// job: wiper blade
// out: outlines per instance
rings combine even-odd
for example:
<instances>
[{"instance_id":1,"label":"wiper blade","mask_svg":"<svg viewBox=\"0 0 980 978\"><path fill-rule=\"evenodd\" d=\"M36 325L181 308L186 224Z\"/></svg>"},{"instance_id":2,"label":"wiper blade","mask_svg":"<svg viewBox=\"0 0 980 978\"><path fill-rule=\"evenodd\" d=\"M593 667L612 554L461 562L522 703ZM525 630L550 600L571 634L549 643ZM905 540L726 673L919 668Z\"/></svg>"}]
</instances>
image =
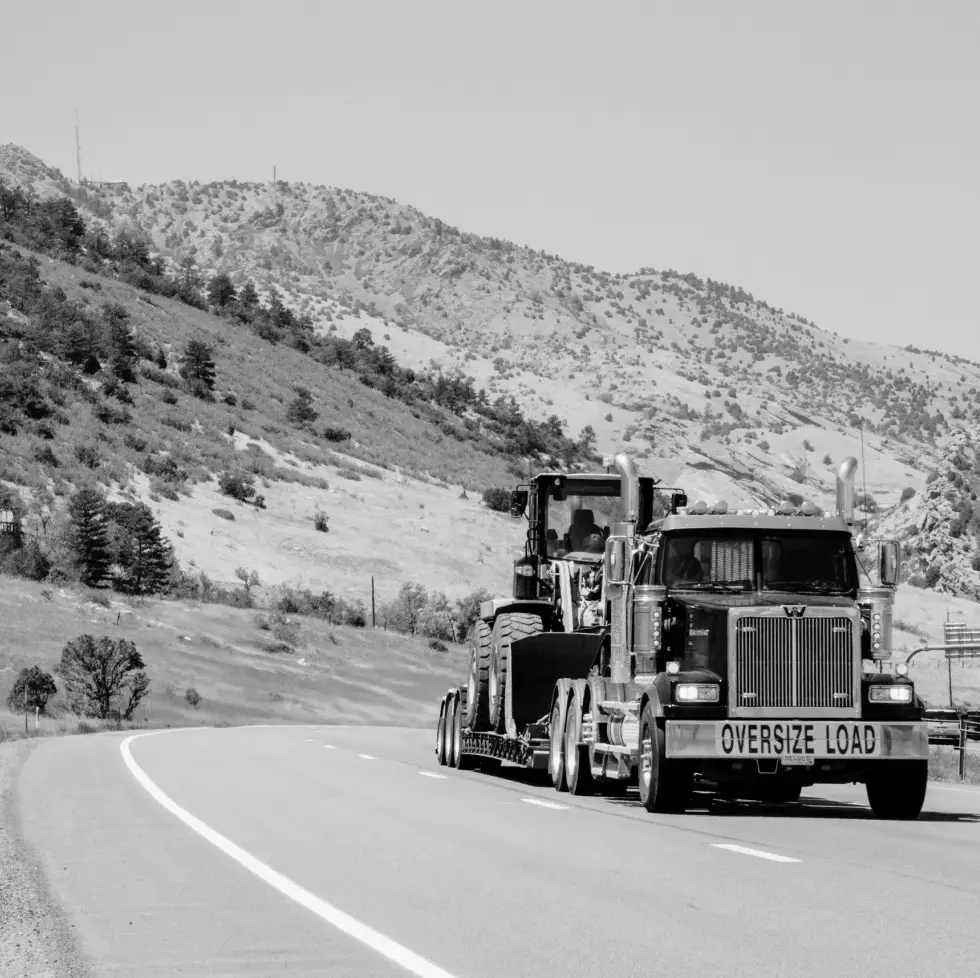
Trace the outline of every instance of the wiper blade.
<instances>
[{"instance_id":1,"label":"wiper blade","mask_svg":"<svg viewBox=\"0 0 980 978\"><path fill-rule=\"evenodd\" d=\"M841 594L845 590L838 585L824 581L780 581L778 582L767 582L766 586L767 590L788 591L804 590L810 593L825 594Z\"/></svg>"},{"instance_id":2,"label":"wiper blade","mask_svg":"<svg viewBox=\"0 0 980 978\"><path fill-rule=\"evenodd\" d=\"M672 586L677 589L712 590L717 590L730 593L744 593L745 587L719 582L694 581L696 582L682 582L676 583Z\"/></svg>"}]
</instances>

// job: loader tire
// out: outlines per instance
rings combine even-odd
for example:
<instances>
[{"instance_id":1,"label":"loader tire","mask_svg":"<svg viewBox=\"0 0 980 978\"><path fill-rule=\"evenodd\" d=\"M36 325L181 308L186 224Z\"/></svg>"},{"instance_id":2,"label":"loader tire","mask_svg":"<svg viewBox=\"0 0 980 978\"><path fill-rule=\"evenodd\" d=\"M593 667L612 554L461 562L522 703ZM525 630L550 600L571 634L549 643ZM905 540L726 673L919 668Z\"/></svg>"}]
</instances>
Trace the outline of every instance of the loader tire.
<instances>
[{"instance_id":1,"label":"loader tire","mask_svg":"<svg viewBox=\"0 0 980 978\"><path fill-rule=\"evenodd\" d=\"M489 702L489 679L493 639L491 627L483 620L476 620L471 641L471 650L466 718L467 727L476 732L488 730L490 725Z\"/></svg>"},{"instance_id":2,"label":"loader tire","mask_svg":"<svg viewBox=\"0 0 980 978\"><path fill-rule=\"evenodd\" d=\"M505 718L505 695L509 664L510 643L541 633L544 629L541 617L535 614L519 613L503 613L495 620L492 631L492 641L491 664L489 676L489 720L491 730L498 733L506 733Z\"/></svg>"}]
</instances>

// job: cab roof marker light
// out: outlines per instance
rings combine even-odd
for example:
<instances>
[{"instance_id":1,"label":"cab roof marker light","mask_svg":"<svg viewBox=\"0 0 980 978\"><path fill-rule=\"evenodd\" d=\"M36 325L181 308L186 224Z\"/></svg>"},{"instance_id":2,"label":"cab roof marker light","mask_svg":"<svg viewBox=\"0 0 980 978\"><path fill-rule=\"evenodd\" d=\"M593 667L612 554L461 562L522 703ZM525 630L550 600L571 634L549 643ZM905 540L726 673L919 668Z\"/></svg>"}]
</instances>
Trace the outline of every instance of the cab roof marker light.
<instances>
[{"instance_id":1,"label":"cab roof marker light","mask_svg":"<svg viewBox=\"0 0 980 978\"><path fill-rule=\"evenodd\" d=\"M780 502L778 509L779 515L793 515L795 511L795 507L791 501L787 499Z\"/></svg>"},{"instance_id":2,"label":"cab roof marker light","mask_svg":"<svg viewBox=\"0 0 980 978\"><path fill-rule=\"evenodd\" d=\"M675 660L667 661L666 668L666 672L671 675L679 674L680 670L680 662Z\"/></svg>"},{"instance_id":3,"label":"cab roof marker light","mask_svg":"<svg viewBox=\"0 0 980 978\"><path fill-rule=\"evenodd\" d=\"M714 502L713 513L720 515L725 515L728 511L728 503L724 500L718 500Z\"/></svg>"}]
</instances>

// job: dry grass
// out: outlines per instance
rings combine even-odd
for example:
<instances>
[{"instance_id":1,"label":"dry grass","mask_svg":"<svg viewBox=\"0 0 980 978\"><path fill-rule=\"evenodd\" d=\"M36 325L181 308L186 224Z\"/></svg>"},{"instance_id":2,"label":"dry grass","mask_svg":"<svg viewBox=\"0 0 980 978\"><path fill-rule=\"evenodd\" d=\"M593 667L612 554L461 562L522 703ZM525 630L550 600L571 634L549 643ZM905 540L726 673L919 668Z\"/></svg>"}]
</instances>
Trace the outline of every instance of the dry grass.
<instances>
[{"instance_id":1,"label":"dry grass","mask_svg":"<svg viewBox=\"0 0 980 978\"><path fill-rule=\"evenodd\" d=\"M269 722L325 722L424 725L434 722L440 696L465 673L466 651L456 646L448 653L433 653L423 641L380 630L348 628L293 616L279 624L283 635L299 645L273 639L283 647L273 655L263 650L271 635L257 626L255 613L223 606L159 600L113 601L110 610L92 603L82 593L56 588L50 600L40 597L43 586L4 577L0 582L0 703L21 667L35 663L52 672L65 642L81 633L104 634L133 640L144 658L151 681L151 694L137 710L134 726L222 725ZM106 727L95 721L82 721L68 713L59 692L40 721L41 735L59 735ZM0 740L24 736L23 718L0 707ZM191 686L201 695L195 708L184 697ZM34 734L34 716L29 721L30 734Z\"/></svg>"},{"instance_id":2,"label":"dry grass","mask_svg":"<svg viewBox=\"0 0 980 978\"><path fill-rule=\"evenodd\" d=\"M930 746L929 770L931 779L942 781L974 784L980 784L980 752L968 749L966 752L964 778L961 782L959 775L959 750L950 746Z\"/></svg>"}]
</instances>

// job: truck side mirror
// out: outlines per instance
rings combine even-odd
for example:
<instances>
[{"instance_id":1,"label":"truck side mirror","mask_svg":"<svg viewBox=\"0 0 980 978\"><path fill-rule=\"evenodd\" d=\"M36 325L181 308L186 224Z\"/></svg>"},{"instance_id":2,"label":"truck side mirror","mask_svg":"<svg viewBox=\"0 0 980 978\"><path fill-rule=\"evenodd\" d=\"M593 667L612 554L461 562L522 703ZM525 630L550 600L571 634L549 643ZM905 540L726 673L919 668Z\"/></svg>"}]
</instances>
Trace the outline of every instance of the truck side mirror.
<instances>
[{"instance_id":1,"label":"truck side mirror","mask_svg":"<svg viewBox=\"0 0 980 978\"><path fill-rule=\"evenodd\" d=\"M896 541L882 541L879 547L879 579L882 586L893 587L899 583L900 573L899 546Z\"/></svg>"},{"instance_id":2,"label":"truck side mirror","mask_svg":"<svg viewBox=\"0 0 980 978\"><path fill-rule=\"evenodd\" d=\"M606 542L604 562L604 572L606 583L615 585L627 583L630 569L627 565L627 547L628 541L626 537L612 536Z\"/></svg>"},{"instance_id":3,"label":"truck side mirror","mask_svg":"<svg viewBox=\"0 0 980 978\"><path fill-rule=\"evenodd\" d=\"M516 490L512 492L510 502L510 515L514 518L521 518L524 514L528 500L528 492L525 490Z\"/></svg>"}]
</instances>

